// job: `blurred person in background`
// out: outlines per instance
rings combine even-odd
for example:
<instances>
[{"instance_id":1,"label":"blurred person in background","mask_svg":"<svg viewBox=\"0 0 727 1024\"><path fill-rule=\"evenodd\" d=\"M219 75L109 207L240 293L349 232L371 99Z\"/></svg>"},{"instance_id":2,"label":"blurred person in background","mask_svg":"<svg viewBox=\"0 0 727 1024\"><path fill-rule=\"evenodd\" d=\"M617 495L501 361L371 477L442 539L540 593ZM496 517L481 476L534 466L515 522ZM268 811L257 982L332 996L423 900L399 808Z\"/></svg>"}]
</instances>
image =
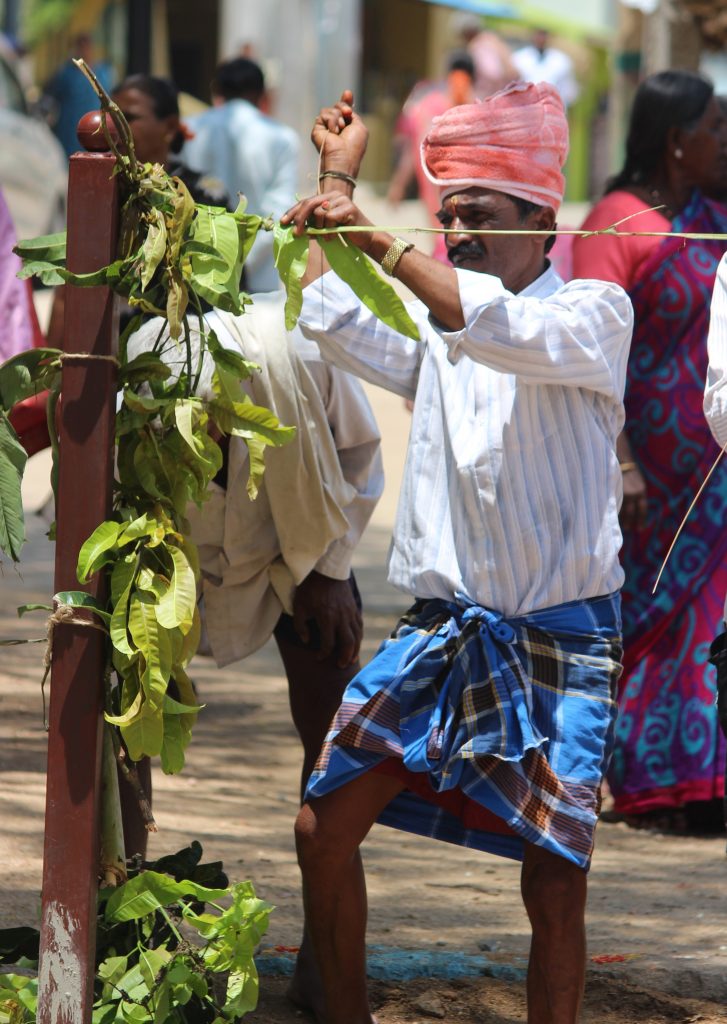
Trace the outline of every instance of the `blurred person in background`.
<instances>
[{"instance_id":1,"label":"blurred person in background","mask_svg":"<svg viewBox=\"0 0 727 1024\"><path fill-rule=\"evenodd\" d=\"M481 99L493 94L521 77L513 61L512 51L508 45L495 31L484 27L482 19L475 15L466 14L457 17L454 23L455 29L463 47L467 49L473 59L475 70L475 95Z\"/></svg>"},{"instance_id":2,"label":"blurred person in background","mask_svg":"<svg viewBox=\"0 0 727 1024\"><path fill-rule=\"evenodd\" d=\"M16 276L21 266L21 261L12 251L17 241L14 225L3 195L0 190L0 363L29 348L42 346L44 342L35 311L29 282L19 280Z\"/></svg>"},{"instance_id":3,"label":"blurred person in background","mask_svg":"<svg viewBox=\"0 0 727 1024\"><path fill-rule=\"evenodd\" d=\"M259 65L247 58L239 57L218 66L212 85L213 107L189 121L194 136L184 147L182 158L191 168L220 180L235 207L240 193L246 197L248 213L279 218L294 201L298 181L299 141L295 131L264 114L266 95L264 75ZM266 292L280 289L280 281L272 259L272 232L260 232L245 265L247 285L250 292Z\"/></svg>"},{"instance_id":4,"label":"blurred person in background","mask_svg":"<svg viewBox=\"0 0 727 1024\"><path fill-rule=\"evenodd\" d=\"M419 197L426 206L432 226L441 227L437 215L441 207L440 190L427 175L420 158L421 145L435 119L453 106L474 102L474 63L468 52L459 52L449 57L446 81L425 90L416 85L405 103L397 124L397 136L399 159L389 186L387 198L390 203L397 204L405 197L412 180L416 179ZM436 238L432 255L442 262L448 262L447 252L444 235L439 234Z\"/></svg>"},{"instance_id":5,"label":"blurred person in background","mask_svg":"<svg viewBox=\"0 0 727 1024\"><path fill-rule=\"evenodd\" d=\"M108 62L95 60L93 39L89 33L80 33L71 42L69 57L47 84L43 95L53 101L53 111L51 115L52 128L69 157L80 148L76 133L78 121L85 113L98 108L98 98L93 88L82 73L73 63L72 58L82 58L92 69L106 91L111 92L115 76L112 66Z\"/></svg>"},{"instance_id":6,"label":"blurred person in background","mask_svg":"<svg viewBox=\"0 0 727 1024\"><path fill-rule=\"evenodd\" d=\"M130 125L137 157L140 161L160 164L172 175L179 177L188 188L195 202L208 205L229 206L229 198L221 182L210 176L191 169L178 157L185 142L194 136L180 119L179 96L176 86L169 79L143 74L135 74L124 79L114 91L112 96Z\"/></svg>"},{"instance_id":7,"label":"blurred person in background","mask_svg":"<svg viewBox=\"0 0 727 1024\"><path fill-rule=\"evenodd\" d=\"M621 521L624 537L622 557L626 578L623 590L625 669L620 684L620 715L609 781L616 816L635 826L680 832L722 829L724 741L718 733L714 674L705 657L721 619L727 584L727 460L718 466L668 561L655 595L652 591L669 546L718 453L702 413L710 300L724 241L622 235L618 233L578 238L573 246L574 276L617 282L628 291L634 307L635 327L627 375L625 428L617 446L625 485ZM727 208L705 197L725 182L727 171L727 123L709 81L694 72L670 70L651 75L638 88L631 112L624 165L582 225L587 231L617 225L617 232L727 232Z\"/></svg>"},{"instance_id":8,"label":"blurred person in background","mask_svg":"<svg viewBox=\"0 0 727 1024\"><path fill-rule=\"evenodd\" d=\"M710 198L715 200L724 206L727 206L727 168L725 168L723 175L717 182L711 183L707 183L704 189L705 194ZM725 122L727 125L727 95L718 95L716 99ZM717 285L715 285L715 295L718 291Z\"/></svg>"},{"instance_id":9,"label":"blurred person in background","mask_svg":"<svg viewBox=\"0 0 727 1024\"><path fill-rule=\"evenodd\" d=\"M169 79L144 74L128 76L113 92L112 97L130 125L136 157L142 162L162 165L170 174L178 176L188 188L195 202L217 206L228 206L228 196L220 182L206 175L193 171L180 161L178 154L190 133L180 119L177 88ZM48 344L61 348L65 311L65 287L58 287L55 294L48 330ZM122 330L133 317L134 311L125 303L121 305L121 324Z\"/></svg>"},{"instance_id":10,"label":"blurred person in background","mask_svg":"<svg viewBox=\"0 0 727 1024\"><path fill-rule=\"evenodd\" d=\"M569 55L550 44L550 36L547 30L539 28L534 31L531 43L513 53L512 60L521 78L526 81L538 82L543 81L552 84L559 93L566 109L577 99L579 91L575 76L573 62Z\"/></svg>"}]
</instances>

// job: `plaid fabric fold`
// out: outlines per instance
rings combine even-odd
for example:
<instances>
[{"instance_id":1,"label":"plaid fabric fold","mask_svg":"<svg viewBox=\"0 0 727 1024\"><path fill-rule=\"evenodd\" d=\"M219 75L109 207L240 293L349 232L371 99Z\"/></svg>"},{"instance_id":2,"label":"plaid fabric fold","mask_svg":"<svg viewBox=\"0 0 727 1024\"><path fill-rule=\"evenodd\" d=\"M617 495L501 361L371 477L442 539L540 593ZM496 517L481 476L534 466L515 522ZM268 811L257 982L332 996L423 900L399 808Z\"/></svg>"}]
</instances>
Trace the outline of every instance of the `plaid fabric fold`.
<instances>
[{"instance_id":1,"label":"plaid fabric fold","mask_svg":"<svg viewBox=\"0 0 727 1024\"><path fill-rule=\"evenodd\" d=\"M519 859L525 841L540 845L588 869L600 802L600 786L611 752L616 711L616 686L621 669L620 610L618 594L597 599L569 603L508 620L480 606L436 600L415 603L373 659L349 684L308 785L307 798L319 797L393 757L416 782L389 803L379 820L393 827ZM500 819L497 829L477 827L477 807ZM463 799L452 803L453 791Z\"/></svg>"}]
</instances>

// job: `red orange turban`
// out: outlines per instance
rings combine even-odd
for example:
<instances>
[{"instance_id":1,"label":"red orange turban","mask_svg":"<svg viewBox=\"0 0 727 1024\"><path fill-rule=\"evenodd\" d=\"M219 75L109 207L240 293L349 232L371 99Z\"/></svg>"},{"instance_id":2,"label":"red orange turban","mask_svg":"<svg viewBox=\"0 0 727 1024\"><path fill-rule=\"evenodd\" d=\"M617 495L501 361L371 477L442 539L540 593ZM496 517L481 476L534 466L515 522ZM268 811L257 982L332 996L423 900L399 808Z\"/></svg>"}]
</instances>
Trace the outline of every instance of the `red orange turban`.
<instances>
[{"instance_id":1,"label":"red orange turban","mask_svg":"<svg viewBox=\"0 0 727 1024\"><path fill-rule=\"evenodd\" d=\"M557 212L563 197L565 181L561 170L568 154L568 126L562 102L557 92L551 85L516 82L480 102L455 106L435 119L421 147L421 156L424 172L431 181L443 189L443 197L464 187L476 186L510 194L542 206L550 206Z\"/></svg>"}]
</instances>

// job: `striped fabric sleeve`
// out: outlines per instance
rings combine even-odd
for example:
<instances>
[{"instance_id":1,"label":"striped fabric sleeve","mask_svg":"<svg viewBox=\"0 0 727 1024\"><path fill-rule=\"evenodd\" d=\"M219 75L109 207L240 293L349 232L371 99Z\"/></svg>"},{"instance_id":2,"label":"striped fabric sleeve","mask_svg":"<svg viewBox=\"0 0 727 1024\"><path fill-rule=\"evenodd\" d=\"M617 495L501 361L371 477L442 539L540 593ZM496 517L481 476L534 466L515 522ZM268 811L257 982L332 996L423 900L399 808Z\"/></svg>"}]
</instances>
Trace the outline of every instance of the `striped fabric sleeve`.
<instances>
[{"instance_id":1,"label":"striped fabric sleeve","mask_svg":"<svg viewBox=\"0 0 727 1024\"><path fill-rule=\"evenodd\" d=\"M466 327L459 332L440 332L453 357L461 353L502 373L513 374L530 383L578 387L600 392L618 401L623 399L626 365L633 324L633 312L629 298L620 287L606 282L578 280L560 288L554 294L541 297L531 287L516 295L507 291L498 278L470 271L456 270Z\"/></svg>"},{"instance_id":2,"label":"striped fabric sleeve","mask_svg":"<svg viewBox=\"0 0 727 1024\"><path fill-rule=\"evenodd\" d=\"M713 435L718 444L723 448L727 442L727 253L722 258L718 268L712 297L708 338L708 365L704 401L704 412Z\"/></svg>"},{"instance_id":3,"label":"striped fabric sleeve","mask_svg":"<svg viewBox=\"0 0 727 1024\"><path fill-rule=\"evenodd\" d=\"M335 274L329 272L306 287L304 291L304 304L299 324L305 336L317 342L323 357L335 365L361 378L407 398L414 399L423 349L422 343L404 337L376 318ZM417 302L407 304L407 308L420 329L422 338L426 337L426 310Z\"/></svg>"}]
</instances>

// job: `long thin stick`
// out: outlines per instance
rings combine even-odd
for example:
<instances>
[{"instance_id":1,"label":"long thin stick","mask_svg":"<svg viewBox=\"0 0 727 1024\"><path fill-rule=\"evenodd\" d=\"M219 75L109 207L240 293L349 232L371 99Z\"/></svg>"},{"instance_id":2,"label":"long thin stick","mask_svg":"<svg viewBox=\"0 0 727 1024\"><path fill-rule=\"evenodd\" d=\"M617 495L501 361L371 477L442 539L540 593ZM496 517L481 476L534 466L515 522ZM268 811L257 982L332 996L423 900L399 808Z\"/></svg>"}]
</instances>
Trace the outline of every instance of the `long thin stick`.
<instances>
[{"instance_id":1,"label":"long thin stick","mask_svg":"<svg viewBox=\"0 0 727 1024\"><path fill-rule=\"evenodd\" d=\"M708 482L727 449L727 442L719 453L698 491L691 503L674 537L666 555L657 577L652 591L652 595L655 593L662 575L672 552L688 518L699 499Z\"/></svg>"}]
</instances>

